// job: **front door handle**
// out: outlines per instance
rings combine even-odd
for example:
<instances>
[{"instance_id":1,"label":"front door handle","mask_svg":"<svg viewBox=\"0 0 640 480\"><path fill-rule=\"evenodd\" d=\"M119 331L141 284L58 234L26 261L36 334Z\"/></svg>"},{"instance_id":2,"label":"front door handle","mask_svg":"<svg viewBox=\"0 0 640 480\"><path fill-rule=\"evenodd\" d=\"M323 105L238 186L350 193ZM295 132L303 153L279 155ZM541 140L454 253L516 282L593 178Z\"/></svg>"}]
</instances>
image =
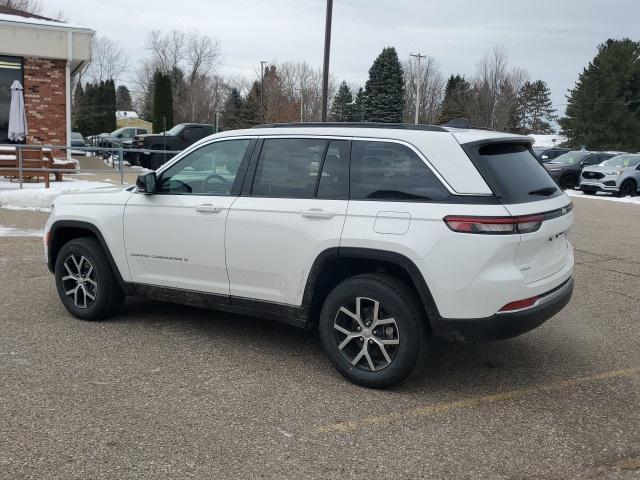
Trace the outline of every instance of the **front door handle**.
<instances>
[{"instance_id":1,"label":"front door handle","mask_svg":"<svg viewBox=\"0 0 640 480\"><path fill-rule=\"evenodd\" d=\"M306 218L329 219L335 216L335 212L316 208L301 211L301 215Z\"/></svg>"},{"instance_id":2,"label":"front door handle","mask_svg":"<svg viewBox=\"0 0 640 480\"><path fill-rule=\"evenodd\" d=\"M202 213L218 213L222 211L224 207L220 206L216 206L211 204L203 204L195 207L195 211Z\"/></svg>"}]
</instances>

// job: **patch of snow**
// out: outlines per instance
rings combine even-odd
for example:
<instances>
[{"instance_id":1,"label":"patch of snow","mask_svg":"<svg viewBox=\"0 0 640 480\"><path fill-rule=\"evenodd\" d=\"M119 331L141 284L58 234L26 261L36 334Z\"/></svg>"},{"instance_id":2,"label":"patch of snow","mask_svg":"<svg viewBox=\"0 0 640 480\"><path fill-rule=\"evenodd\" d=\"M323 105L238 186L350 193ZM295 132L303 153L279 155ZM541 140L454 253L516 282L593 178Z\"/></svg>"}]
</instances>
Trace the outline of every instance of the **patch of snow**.
<instances>
[{"instance_id":1,"label":"patch of snow","mask_svg":"<svg viewBox=\"0 0 640 480\"><path fill-rule=\"evenodd\" d=\"M44 182L36 183L23 183L23 189L19 189L19 182L10 182L2 179L0 182L0 207L16 210L26 210L33 211L50 212L53 201L56 197L63 193L74 193L102 187L113 187L113 184L102 182L94 182L80 179L60 182L50 182L50 188L45 188Z\"/></svg>"},{"instance_id":2,"label":"patch of snow","mask_svg":"<svg viewBox=\"0 0 640 480\"><path fill-rule=\"evenodd\" d=\"M14 227L7 227L0 225L0 237L33 237L44 237L44 230L25 229Z\"/></svg>"},{"instance_id":3,"label":"patch of snow","mask_svg":"<svg viewBox=\"0 0 640 480\"><path fill-rule=\"evenodd\" d=\"M550 134L546 135L540 134L530 134L529 137L533 138L535 142L533 146L540 147L552 147L557 146L567 141L567 137L562 135L556 134Z\"/></svg>"},{"instance_id":4,"label":"patch of snow","mask_svg":"<svg viewBox=\"0 0 640 480\"><path fill-rule=\"evenodd\" d=\"M119 162L118 156L112 155L106 159L105 158L104 163L111 166L115 163L118 167L120 164L120 160ZM127 160L123 160L122 163L123 166L131 166L131 165Z\"/></svg>"},{"instance_id":5,"label":"patch of snow","mask_svg":"<svg viewBox=\"0 0 640 480\"><path fill-rule=\"evenodd\" d=\"M584 195L583 191L573 190L566 190L565 193L572 197L579 197L587 199L600 200L640 205L640 196L630 197L632 196L622 197L616 197L610 194L602 192L597 192L596 195Z\"/></svg>"}]
</instances>

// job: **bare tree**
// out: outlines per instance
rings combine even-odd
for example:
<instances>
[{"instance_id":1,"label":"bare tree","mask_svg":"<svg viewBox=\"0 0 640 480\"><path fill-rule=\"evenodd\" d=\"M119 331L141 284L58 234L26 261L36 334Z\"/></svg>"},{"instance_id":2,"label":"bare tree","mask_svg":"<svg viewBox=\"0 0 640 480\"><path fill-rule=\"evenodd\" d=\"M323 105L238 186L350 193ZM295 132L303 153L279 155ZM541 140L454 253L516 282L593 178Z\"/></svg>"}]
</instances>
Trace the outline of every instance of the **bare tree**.
<instances>
[{"instance_id":1,"label":"bare tree","mask_svg":"<svg viewBox=\"0 0 640 480\"><path fill-rule=\"evenodd\" d=\"M122 46L116 42L105 36L97 36L93 38L91 48L91 63L87 72L88 77L95 81L100 81L110 79L117 81L120 76L128 69L129 63L124 50Z\"/></svg>"},{"instance_id":2,"label":"bare tree","mask_svg":"<svg viewBox=\"0 0 640 480\"><path fill-rule=\"evenodd\" d=\"M154 67L167 74L178 68L187 57L187 33L176 30L164 34L159 30L151 30L147 36L147 44L146 48L151 52L151 61Z\"/></svg>"},{"instance_id":3,"label":"bare tree","mask_svg":"<svg viewBox=\"0 0 640 480\"><path fill-rule=\"evenodd\" d=\"M437 122L441 103L444 96L445 79L439 69L437 61L432 57L427 56L421 65L420 80L420 91L419 122L432 124ZM417 67L416 62L409 58L403 62L403 66L405 82L405 98L404 121L409 122L413 122L415 117L416 99L416 91Z\"/></svg>"},{"instance_id":4,"label":"bare tree","mask_svg":"<svg viewBox=\"0 0 640 480\"><path fill-rule=\"evenodd\" d=\"M284 93L284 97L280 97L280 102L284 98L291 104L286 110L288 111L295 110L295 116L290 120L303 121L319 121L321 117L322 103L322 71L311 66L305 62L273 62L278 73L279 85L280 90ZM334 77L330 75L329 84L329 99L333 96L337 87L337 83ZM291 121L284 118L270 119L270 121ZM265 97L269 97L269 92L265 91Z\"/></svg>"},{"instance_id":5,"label":"bare tree","mask_svg":"<svg viewBox=\"0 0 640 480\"><path fill-rule=\"evenodd\" d=\"M494 47L490 52L486 53L476 66L476 75L472 82L471 99L468 106L468 115L473 124L493 128L499 130L512 130L515 126L515 112L517 105L517 93L528 77L527 71L518 68L508 69L508 58L505 50L499 47Z\"/></svg>"},{"instance_id":6,"label":"bare tree","mask_svg":"<svg viewBox=\"0 0 640 480\"><path fill-rule=\"evenodd\" d=\"M188 38L188 48L186 56L186 61L190 69L189 76L193 82L199 75L208 75L216 65L220 63L220 50L219 41L208 36L195 33L191 33Z\"/></svg>"},{"instance_id":7,"label":"bare tree","mask_svg":"<svg viewBox=\"0 0 640 480\"><path fill-rule=\"evenodd\" d=\"M43 5L41 0L0 0L0 6L11 8L33 14L37 15L41 13L43 9Z\"/></svg>"}]
</instances>

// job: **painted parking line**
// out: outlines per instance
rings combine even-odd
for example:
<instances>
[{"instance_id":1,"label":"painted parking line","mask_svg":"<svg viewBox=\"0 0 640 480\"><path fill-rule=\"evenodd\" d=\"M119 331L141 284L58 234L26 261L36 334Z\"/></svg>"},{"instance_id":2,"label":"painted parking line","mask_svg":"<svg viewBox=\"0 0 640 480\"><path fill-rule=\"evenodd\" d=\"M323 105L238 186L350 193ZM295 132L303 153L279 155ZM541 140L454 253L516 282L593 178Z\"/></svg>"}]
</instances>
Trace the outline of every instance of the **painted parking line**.
<instances>
[{"instance_id":1,"label":"painted parking line","mask_svg":"<svg viewBox=\"0 0 640 480\"><path fill-rule=\"evenodd\" d=\"M407 419L416 417L448 412L452 410L470 408L492 403L518 399L541 393L545 393L582 385L602 382L611 379L630 376L640 372L640 367L629 368L610 371L590 376L581 377L499 393L440 403L377 416L370 416L358 420L341 422L320 426L314 429L314 433L348 432L363 427Z\"/></svg>"}]
</instances>

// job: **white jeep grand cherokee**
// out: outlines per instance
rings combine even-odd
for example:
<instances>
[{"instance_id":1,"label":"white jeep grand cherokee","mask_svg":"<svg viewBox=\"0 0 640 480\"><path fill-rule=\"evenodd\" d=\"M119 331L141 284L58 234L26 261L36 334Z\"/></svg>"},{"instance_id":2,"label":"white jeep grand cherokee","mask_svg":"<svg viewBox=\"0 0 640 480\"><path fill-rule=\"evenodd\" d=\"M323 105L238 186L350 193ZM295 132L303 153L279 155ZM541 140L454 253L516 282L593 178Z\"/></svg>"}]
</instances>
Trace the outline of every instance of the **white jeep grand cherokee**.
<instances>
[{"instance_id":1,"label":"white jeep grand cherokee","mask_svg":"<svg viewBox=\"0 0 640 480\"><path fill-rule=\"evenodd\" d=\"M432 126L364 124L278 124L217 134L197 142L157 171L140 177L136 187L103 189L58 197L46 228L45 252L61 300L72 315L85 320L100 320L115 314L126 295L141 295L160 300L257 315L305 328L317 328L326 354L339 372L353 382L370 387L384 387L402 381L416 366L430 335L462 341L482 341L510 338L535 328L567 305L572 293L573 248L566 237L573 223L572 204L534 156L530 138L490 131Z\"/></svg>"}]
</instances>

